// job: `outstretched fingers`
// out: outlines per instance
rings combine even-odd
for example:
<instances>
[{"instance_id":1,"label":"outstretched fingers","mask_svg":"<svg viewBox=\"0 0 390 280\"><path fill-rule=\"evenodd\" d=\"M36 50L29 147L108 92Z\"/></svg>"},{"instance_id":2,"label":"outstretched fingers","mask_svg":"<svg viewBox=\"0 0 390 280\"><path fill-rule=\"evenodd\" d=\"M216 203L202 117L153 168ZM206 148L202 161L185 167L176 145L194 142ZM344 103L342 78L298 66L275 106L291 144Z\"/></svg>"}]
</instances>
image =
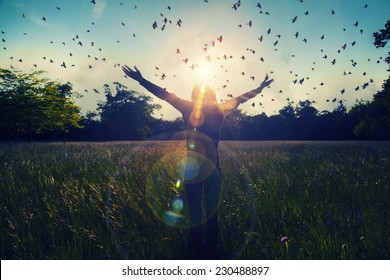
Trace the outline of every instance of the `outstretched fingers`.
<instances>
[{"instance_id":1,"label":"outstretched fingers","mask_svg":"<svg viewBox=\"0 0 390 280\"><path fill-rule=\"evenodd\" d=\"M125 65L123 67L122 65L122 70L126 73L130 73L134 72L129 66Z\"/></svg>"},{"instance_id":2,"label":"outstretched fingers","mask_svg":"<svg viewBox=\"0 0 390 280\"><path fill-rule=\"evenodd\" d=\"M273 78L269 80L267 80L268 85L269 85L274 82L274 79Z\"/></svg>"},{"instance_id":3,"label":"outstretched fingers","mask_svg":"<svg viewBox=\"0 0 390 280\"><path fill-rule=\"evenodd\" d=\"M267 87L272 83L274 82L274 79L269 79L269 77L267 73L265 77L265 78L261 85L262 88Z\"/></svg>"},{"instance_id":4,"label":"outstretched fingers","mask_svg":"<svg viewBox=\"0 0 390 280\"><path fill-rule=\"evenodd\" d=\"M123 65L125 66L122 66L122 71L126 73L124 74L127 74L127 76L130 72L131 74L131 70L127 65Z\"/></svg>"},{"instance_id":5,"label":"outstretched fingers","mask_svg":"<svg viewBox=\"0 0 390 280\"><path fill-rule=\"evenodd\" d=\"M135 65L134 68L136 70L131 69L129 66L125 65L121 67L123 68L122 69L127 76L137 81L141 81L142 79L142 75L141 73Z\"/></svg>"}]
</instances>

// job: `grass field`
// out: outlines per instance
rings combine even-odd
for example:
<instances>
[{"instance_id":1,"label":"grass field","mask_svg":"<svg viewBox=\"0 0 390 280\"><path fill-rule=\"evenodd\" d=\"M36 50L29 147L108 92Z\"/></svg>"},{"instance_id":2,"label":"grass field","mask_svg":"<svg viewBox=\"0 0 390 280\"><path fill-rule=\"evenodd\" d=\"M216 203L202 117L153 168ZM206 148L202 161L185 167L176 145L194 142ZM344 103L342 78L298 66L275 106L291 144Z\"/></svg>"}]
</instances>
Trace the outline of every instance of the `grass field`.
<instances>
[{"instance_id":1,"label":"grass field","mask_svg":"<svg viewBox=\"0 0 390 280\"><path fill-rule=\"evenodd\" d=\"M185 150L182 142L162 142L70 143L0 144L0 252L3 259L187 259L192 255L188 240L189 233L185 207L179 215L167 221L167 214L175 206L174 199L180 197L185 204L185 195L178 183L176 171ZM218 245L221 257L227 259L390 259L390 142L221 142L220 149L223 178L223 190L219 209L220 233Z\"/></svg>"}]
</instances>

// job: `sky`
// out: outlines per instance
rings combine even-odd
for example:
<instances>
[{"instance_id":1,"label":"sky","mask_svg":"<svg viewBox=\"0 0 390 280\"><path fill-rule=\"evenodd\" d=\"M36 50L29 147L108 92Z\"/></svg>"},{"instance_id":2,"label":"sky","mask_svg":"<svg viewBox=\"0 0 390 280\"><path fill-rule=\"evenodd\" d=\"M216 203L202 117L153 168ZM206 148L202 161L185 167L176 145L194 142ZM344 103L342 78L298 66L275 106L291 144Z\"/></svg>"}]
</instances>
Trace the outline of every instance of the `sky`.
<instances>
[{"instance_id":1,"label":"sky","mask_svg":"<svg viewBox=\"0 0 390 280\"><path fill-rule=\"evenodd\" d=\"M71 82L75 91L84 96L76 101L84 113L95 110L98 100L104 100L103 85L118 81L129 88L152 96L136 82L124 76L120 65L136 66L145 78L184 99L190 99L192 89L196 83L208 84L216 88L219 100L223 101L258 87L267 73L275 82L252 100L238 107L250 115L265 113L272 116L291 101L294 107L300 100L310 100L318 110L332 110L342 102L348 109L358 100L371 100L373 95L381 89L384 80L388 77L387 66L383 61L390 47L376 49L373 43L373 32L383 29L386 21L390 19L390 0L240 0L94 0L0 0L0 68L13 68L24 71L45 70L44 77L65 82ZM161 104L162 109L156 113L157 117L172 120L181 115L166 102L153 98L154 103Z\"/></svg>"}]
</instances>

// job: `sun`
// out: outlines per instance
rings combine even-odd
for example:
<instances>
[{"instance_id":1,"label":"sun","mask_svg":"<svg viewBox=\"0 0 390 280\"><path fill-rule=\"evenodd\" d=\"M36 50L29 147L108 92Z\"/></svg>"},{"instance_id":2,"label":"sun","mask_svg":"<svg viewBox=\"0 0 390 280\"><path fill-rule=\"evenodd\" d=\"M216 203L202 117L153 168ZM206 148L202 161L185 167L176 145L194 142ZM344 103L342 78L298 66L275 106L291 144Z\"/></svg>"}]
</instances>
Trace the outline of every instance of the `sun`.
<instances>
[{"instance_id":1,"label":"sun","mask_svg":"<svg viewBox=\"0 0 390 280\"><path fill-rule=\"evenodd\" d=\"M219 71L218 67L217 62L213 60L209 60L207 56L200 56L194 59L193 76L197 83L205 85L216 86L218 83L218 77Z\"/></svg>"}]
</instances>

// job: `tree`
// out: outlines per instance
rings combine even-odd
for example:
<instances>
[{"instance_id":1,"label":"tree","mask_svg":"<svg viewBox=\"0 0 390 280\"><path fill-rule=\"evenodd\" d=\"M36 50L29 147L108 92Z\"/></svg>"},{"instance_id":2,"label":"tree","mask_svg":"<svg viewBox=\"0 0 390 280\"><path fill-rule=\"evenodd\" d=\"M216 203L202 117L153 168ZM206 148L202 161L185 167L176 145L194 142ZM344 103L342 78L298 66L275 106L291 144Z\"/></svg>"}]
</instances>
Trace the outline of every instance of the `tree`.
<instances>
[{"instance_id":1,"label":"tree","mask_svg":"<svg viewBox=\"0 0 390 280\"><path fill-rule=\"evenodd\" d=\"M81 116L79 114L79 108L74 102L77 95L72 89L72 85L69 83L63 84L58 81L51 81L48 79L38 77L44 73L43 71L37 71L27 74L17 70L0 69L0 131L3 138L26 137L31 141L33 136L49 132L68 133L71 127L80 127Z\"/></svg>"},{"instance_id":2,"label":"tree","mask_svg":"<svg viewBox=\"0 0 390 280\"><path fill-rule=\"evenodd\" d=\"M385 25L385 29L380 29L379 32L375 32L373 33L374 39L375 39L374 44L376 47L377 48L384 48L390 39L390 20L388 20ZM385 62L389 64L389 70L387 71L390 71L390 52L387 54L389 54L387 58L386 57Z\"/></svg>"},{"instance_id":3,"label":"tree","mask_svg":"<svg viewBox=\"0 0 390 280\"><path fill-rule=\"evenodd\" d=\"M314 103L308 100L304 101L299 101L298 105L295 110L296 120L294 123L295 124L293 128L296 133L298 139L303 140L318 140L317 131L319 128L317 123L318 111L316 108L311 105Z\"/></svg>"},{"instance_id":4,"label":"tree","mask_svg":"<svg viewBox=\"0 0 390 280\"><path fill-rule=\"evenodd\" d=\"M108 84L104 85L106 101L98 104L98 110L102 127L105 132L104 139L117 140L145 140L153 133L151 128L153 119L152 115L154 111L160 109L160 105L150 103L152 98L144 94L137 92L128 90L128 88L118 82L114 82L115 90L112 90Z\"/></svg>"},{"instance_id":5,"label":"tree","mask_svg":"<svg viewBox=\"0 0 390 280\"><path fill-rule=\"evenodd\" d=\"M382 90L375 94L372 102L364 105L360 104L353 110L356 112L358 111L361 116L360 120L354 129L355 134L359 135L363 135L372 139L377 139L386 140L390 139L390 77L383 83ZM384 48L390 39L390 21L389 19L385 25L385 29L382 29L378 32L374 32L373 35L375 40L374 45L378 48ZM389 65L389 72L390 70L390 51L388 56L385 60Z\"/></svg>"},{"instance_id":6,"label":"tree","mask_svg":"<svg viewBox=\"0 0 390 280\"><path fill-rule=\"evenodd\" d=\"M178 117L175 120L169 121L161 119L153 119L150 125L151 128L153 132L151 136L152 140L167 140L171 139L178 140L184 140L184 138L180 139L175 139L181 137L179 136L183 134L177 133L184 130L184 124L183 119Z\"/></svg>"},{"instance_id":7,"label":"tree","mask_svg":"<svg viewBox=\"0 0 390 280\"><path fill-rule=\"evenodd\" d=\"M353 129L356 124L356 120L349 115L345 106L343 103L339 103L338 107L334 108L334 110L328 115L331 119L330 128L329 126L328 133L330 133L329 137L323 138L330 140L340 140L355 139L356 137L353 132ZM326 131L326 127L321 128ZM336 139L333 138L336 137Z\"/></svg>"},{"instance_id":8,"label":"tree","mask_svg":"<svg viewBox=\"0 0 390 280\"><path fill-rule=\"evenodd\" d=\"M242 113L241 109L236 109L227 115L224 121L221 131L221 139L225 140L229 139L230 140L237 140L246 139L246 135L242 125L242 121L247 116L243 113Z\"/></svg>"},{"instance_id":9,"label":"tree","mask_svg":"<svg viewBox=\"0 0 390 280\"><path fill-rule=\"evenodd\" d=\"M384 83L383 90L375 94L372 102L368 103L360 103L354 106L351 110L352 114L359 115L359 120L358 124L354 127L354 133L357 135L366 137L370 139L389 140L390 138L390 78Z\"/></svg>"},{"instance_id":10,"label":"tree","mask_svg":"<svg viewBox=\"0 0 390 280\"><path fill-rule=\"evenodd\" d=\"M288 105L279 110L279 115L283 118L284 122L284 129L283 127L285 137L283 138L286 139L294 139L295 135L294 126L296 119L296 113L292 102L289 102Z\"/></svg>"},{"instance_id":11,"label":"tree","mask_svg":"<svg viewBox=\"0 0 390 280\"><path fill-rule=\"evenodd\" d=\"M390 20L388 20L385 25L385 29L380 29L379 32L374 32L373 35L375 39L374 44L377 48L381 47L385 47L385 46L390 39Z\"/></svg>"}]
</instances>

